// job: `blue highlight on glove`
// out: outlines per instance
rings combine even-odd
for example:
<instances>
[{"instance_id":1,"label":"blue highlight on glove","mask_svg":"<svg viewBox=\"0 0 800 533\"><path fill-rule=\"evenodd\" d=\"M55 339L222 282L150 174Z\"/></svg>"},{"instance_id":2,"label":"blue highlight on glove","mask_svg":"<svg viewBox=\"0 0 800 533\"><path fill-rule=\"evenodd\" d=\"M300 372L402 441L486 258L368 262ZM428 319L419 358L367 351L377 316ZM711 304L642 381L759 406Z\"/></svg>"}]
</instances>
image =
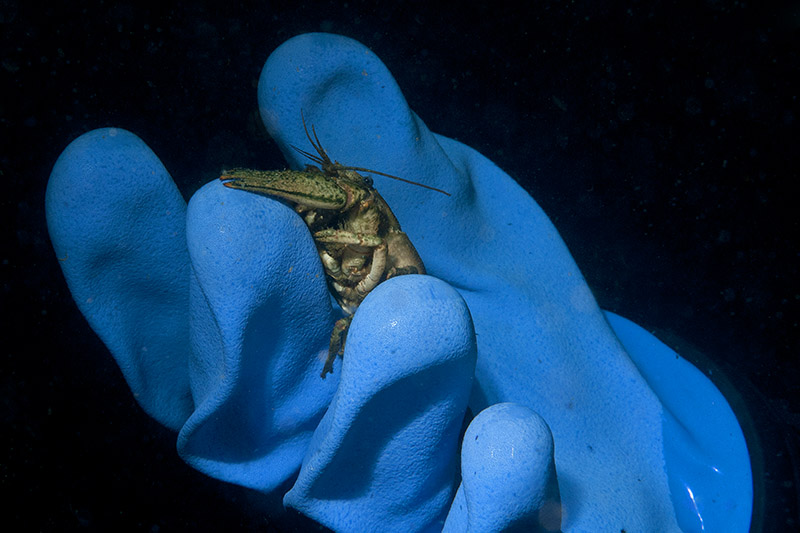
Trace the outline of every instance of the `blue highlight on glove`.
<instances>
[{"instance_id":1,"label":"blue highlight on glove","mask_svg":"<svg viewBox=\"0 0 800 533\"><path fill-rule=\"evenodd\" d=\"M345 354L325 381L319 378L332 326L341 313L332 303L314 243L302 219L279 201L208 183L186 205L158 158L131 132L110 128L89 132L71 143L54 166L47 192L48 228L66 279L78 307L115 357L139 403L151 416L178 432L178 452L189 464L208 475L279 498L288 487L283 503L338 531L527 531L748 530L752 493L748 457L741 431L724 398L702 374L638 326L599 309L558 233L536 203L499 168L469 147L431 132L411 110L387 69L371 51L351 39L327 34L306 34L291 39L269 56L259 81L259 106L265 125L294 168L308 164L290 146L307 147L300 111L314 128L330 157L346 165L372 168L447 190L451 197L377 176L373 179L422 257L429 275L391 278L371 292L353 317ZM459 441L466 406L477 415Z\"/></svg>"}]
</instances>

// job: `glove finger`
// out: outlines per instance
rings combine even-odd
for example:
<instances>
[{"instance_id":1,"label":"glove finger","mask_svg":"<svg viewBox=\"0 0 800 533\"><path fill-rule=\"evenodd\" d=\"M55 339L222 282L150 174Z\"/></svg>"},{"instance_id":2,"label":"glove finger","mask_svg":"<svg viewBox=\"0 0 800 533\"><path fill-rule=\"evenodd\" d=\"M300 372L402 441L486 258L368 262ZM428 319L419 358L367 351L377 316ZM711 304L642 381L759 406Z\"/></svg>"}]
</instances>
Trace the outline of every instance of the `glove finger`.
<instances>
[{"instance_id":1,"label":"glove finger","mask_svg":"<svg viewBox=\"0 0 800 533\"><path fill-rule=\"evenodd\" d=\"M289 161L300 169L310 161L292 149L292 145L313 152L301 121L301 111L310 132L312 127L331 159L345 165L368 168L445 190L464 203L470 201L465 192L468 185L439 146L435 137L411 109L388 69L373 52L357 41L337 35L312 33L290 39L271 54L262 71L258 89L260 111L268 132L278 143ZM427 220L432 212L445 216L454 209L453 198L374 174L376 187L396 211L405 215L400 221L413 238L417 231L414 221L418 214Z\"/></svg>"},{"instance_id":2,"label":"glove finger","mask_svg":"<svg viewBox=\"0 0 800 533\"><path fill-rule=\"evenodd\" d=\"M560 527L560 498L554 463L552 434L545 421L529 408L514 403L500 403L483 410L470 424L464 436L461 453L462 482L448 516L444 532L468 531L477 533L499 531L558 531Z\"/></svg>"},{"instance_id":3,"label":"glove finger","mask_svg":"<svg viewBox=\"0 0 800 533\"><path fill-rule=\"evenodd\" d=\"M428 276L410 275L393 278L380 285L367 296L354 317L345 350L340 385L328 411L316 431L297 481L283 502L336 531L382 531L423 530L435 526L440 529L455 489L459 434L472 382L476 353L474 333L468 310L459 294L444 282Z\"/></svg>"},{"instance_id":4,"label":"glove finger","mask_svg":"<svg viewBox=\"0 0 800 533\"><path fill-rule=\"evenodd\" d=\"M190 384L196 408L179 435L178 448L182 457L192 466L216 478L267 492L275 489L297 472L312 433L335 391L336 379L320 380L319 373L325 358L334 316L319 258L305 224L289 207L271 199L226 188L217 180L201 188L190 201L187 217L187 239L194 278L191 287L192 360L190 366Z\"/></svg>"},{"instance_id":5,"label":"glove finger","mask_svg":"<svg viewBox=\"0 0 800 533\"><path fill-rule=\"evenodd\" d=\"M111 351L136 399L147 413L164 425L177 431L189 415L191 408L187 370L188 350L189 264L184 233L186 205L167 171L154 153L135 135L122 129L105 128L88 132L71 143L60 156L51 174L46 195L46 208L49 233L72 296L92 328Z\"/></svg>"}]
</instances>

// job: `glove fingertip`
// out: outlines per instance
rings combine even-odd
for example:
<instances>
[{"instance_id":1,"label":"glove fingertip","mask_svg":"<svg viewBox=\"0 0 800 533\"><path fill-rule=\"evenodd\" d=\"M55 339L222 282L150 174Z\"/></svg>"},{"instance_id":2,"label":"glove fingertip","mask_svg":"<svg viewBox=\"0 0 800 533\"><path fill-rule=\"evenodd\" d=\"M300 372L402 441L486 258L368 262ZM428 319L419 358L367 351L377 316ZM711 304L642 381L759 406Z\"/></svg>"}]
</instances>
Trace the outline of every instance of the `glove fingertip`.
<instances>
[{"instance_id":1,"label":"glove fingertip","mask_svg":"<svg viewBox=\"0 0 800 533\"><path fill-rule=\"evenodd\" d=\"M554 461L553 438L549 427L539 415L523 405L512 403L499 403L486 408L473 419L464 436L461 454L462 484L459 491L463 505L452 510L447 522L464 520L456 514L465 512L469 531L558 531L561 523L561 506Z\"/></svg>"},{"instance_id":2,"label":"glove fingertip","mask_svg":"<svg viewBox=\"0 0 800 533\"><path fill-rule=\"evenodd\" d=\"M46 210L49 233L61 267L73 297L92 328L109 348L139 403L153 418L176 431L185 420L191 409L186 371L188 330L188 297L189 265L184 232L186 205L163 164L139 137L120 128L103 128L88 132L73 141L60 156L52 171L46 192Z\"/></svg>"},{"instance_id":3,"label":"glove fingertip","mask_svg":"<svg viewBox=\"0 0 800 533\"><path fill-rule=\"evenodd\" d=\"M458 293L444 282L428 276L408 275L394 278L380 285L364 300L354 318L344 356L340 385L328 411L314 436L296 484L286 496L285 504L336 530L422 530L441 527L456 487L458 439L472 383L476 353L474 333L468 309Z\"/></svg>"}]
</instances>

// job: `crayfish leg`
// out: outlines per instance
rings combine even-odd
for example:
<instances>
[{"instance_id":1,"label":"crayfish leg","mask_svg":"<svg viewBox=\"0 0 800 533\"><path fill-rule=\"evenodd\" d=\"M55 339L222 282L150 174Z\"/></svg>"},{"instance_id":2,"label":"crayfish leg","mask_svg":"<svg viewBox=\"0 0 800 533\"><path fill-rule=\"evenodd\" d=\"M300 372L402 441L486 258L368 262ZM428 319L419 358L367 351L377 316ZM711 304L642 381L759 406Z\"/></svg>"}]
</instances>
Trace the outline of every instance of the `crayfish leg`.
<instances>
[{"instance_id":1,"label":"crayfish leg","mask_svg":"<svg viewBox=\"0 0 800 533\"><path fill-rule=\"evenodd\" d=\"M333 364L337 356L342 356L347 336L347 332L354 315L349 315L336 321L331 335L328 355L320 376L325 379L327 373L333 373Z\"/></svg>"}]
</instances>

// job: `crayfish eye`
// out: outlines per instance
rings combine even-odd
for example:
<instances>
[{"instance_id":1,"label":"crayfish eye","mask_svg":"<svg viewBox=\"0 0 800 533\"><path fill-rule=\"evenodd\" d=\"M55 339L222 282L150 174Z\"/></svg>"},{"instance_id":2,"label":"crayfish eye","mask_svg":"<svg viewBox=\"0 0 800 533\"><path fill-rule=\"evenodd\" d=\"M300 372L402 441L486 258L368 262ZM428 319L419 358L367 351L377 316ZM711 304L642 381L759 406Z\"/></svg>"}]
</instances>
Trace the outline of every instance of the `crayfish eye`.
<instances>
[{"instance_id":1,"label":"crayfish eye","mask_svg":"<svg viewBox=\"0 0 800 533\"><path fill-rule=\"evenodd\" d=\"M372 188L373 186L373 181L371 177L369 176L363 176L363 180L364 184L367 188Z\"/></svg>"}]
</instances>

